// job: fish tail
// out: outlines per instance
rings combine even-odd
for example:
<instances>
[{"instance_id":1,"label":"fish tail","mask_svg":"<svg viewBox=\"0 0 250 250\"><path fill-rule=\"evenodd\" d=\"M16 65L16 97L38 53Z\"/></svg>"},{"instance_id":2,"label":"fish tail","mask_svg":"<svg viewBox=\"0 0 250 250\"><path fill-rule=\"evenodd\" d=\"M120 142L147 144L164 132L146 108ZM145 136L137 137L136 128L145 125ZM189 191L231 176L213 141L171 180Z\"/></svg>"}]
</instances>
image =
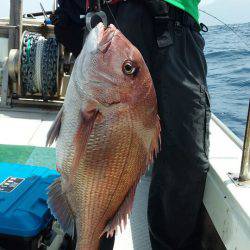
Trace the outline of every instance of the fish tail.
<instances>
[{"instance_id":1,"label":"fish tail","mask_svg":"<svg viewBox=\"0 0 250 250\"><path fill-rule=\"evenodd\" d=\"M62 191L61 180L61 178L58 178L53 184L49 186L48 196L48 200L47 202L51 212L57 220L61 227L64 232L73 237L74 237L75 229L75 221L72 209L71 208L67 198L65 192Z\"/></svg>"}]
</instances>

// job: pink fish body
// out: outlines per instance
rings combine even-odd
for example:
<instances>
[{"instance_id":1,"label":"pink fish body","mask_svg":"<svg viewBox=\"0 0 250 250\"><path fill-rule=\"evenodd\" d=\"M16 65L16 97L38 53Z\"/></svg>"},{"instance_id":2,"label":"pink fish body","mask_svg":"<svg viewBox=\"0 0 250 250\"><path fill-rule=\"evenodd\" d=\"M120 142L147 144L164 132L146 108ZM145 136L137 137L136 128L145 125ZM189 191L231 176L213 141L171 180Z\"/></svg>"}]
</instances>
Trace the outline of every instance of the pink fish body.
<instances>
[{"instance_id":1,"label":"pink fish body","mask_svg":"<svg viewBox=\"0 0 250 250\"><path fill-rule=\"evenodd\" d=\"M141 54L125 37L121 32L111 24L106 30L101 22L89 34L81 53L75 63L67 91L64 104L57 117L48 135L49 146L57 138L56 151L58 165L61 176L50 188L48 204L64 231L71 235L76 227L77 239L77 249L84 250L99 250L100 238L106 232L108 237L113 234L119 224L126 223L127 217L131 212L135 191L139 180L153 160L154 156L157 152L160 133L160 125L157 110L157 104L155 92L150 74Z\"/></svg>"}]
</instances>

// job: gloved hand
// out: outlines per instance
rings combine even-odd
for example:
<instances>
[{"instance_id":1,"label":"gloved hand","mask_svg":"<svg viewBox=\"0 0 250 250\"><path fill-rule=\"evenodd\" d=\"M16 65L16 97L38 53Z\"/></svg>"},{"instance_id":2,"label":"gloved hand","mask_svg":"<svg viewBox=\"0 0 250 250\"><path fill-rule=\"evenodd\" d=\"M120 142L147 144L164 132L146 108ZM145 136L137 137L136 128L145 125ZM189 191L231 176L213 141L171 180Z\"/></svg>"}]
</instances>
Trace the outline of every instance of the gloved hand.
<instances>
[{"instance_id":1,"label":"gloved hand","mask_svg":"<svg viewBox=\"0 0 250 250\"><path fill-rule=\"evenodd\" d=\"M50 19L53 25L57 25L59 22L59 14L58 16L57 12L53 12L50 16Z\"/></svg>"}]
</instances>

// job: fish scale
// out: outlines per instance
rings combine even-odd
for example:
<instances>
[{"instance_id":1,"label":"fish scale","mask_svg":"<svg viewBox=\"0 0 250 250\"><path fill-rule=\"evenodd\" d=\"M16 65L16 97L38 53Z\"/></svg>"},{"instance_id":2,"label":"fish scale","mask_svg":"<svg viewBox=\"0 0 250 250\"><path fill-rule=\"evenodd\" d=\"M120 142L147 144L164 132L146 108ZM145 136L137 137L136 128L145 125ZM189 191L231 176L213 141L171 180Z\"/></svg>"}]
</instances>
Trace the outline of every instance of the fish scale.
<instances>
[{"instance_id":1,"label":"fish scale","mask_svg":"<svg viewBox=\"0 0 250 250\"><path fill-rule=\"evenodd\" d=\"M108 190L112 190L114 193L115 189L111 187L114 186L114 179L106 178L107 182L104 184L99 181L103 179L101 175L103 171L96 171L96 169L107 169L107 175L113 176L117 176L117 171L107 167L116 165L120 166L124 165L126 159L121 155L125 155L129 150L129 147L125 144L122 143L122 138L126 137L125 129L124 132L120 133L121 130L117 124L115 130L112 126L110 127L108 117L106 126L103 125L98 128L94 128L93 132L90 137L95 138L95 143L94 145L90 139L86 149L86 154L83 158L81 164L83 167L79 166L79 170L77 177L75 181L75 185L77 185L77 188L84 188L81 193L81 197L86 197L82 198L85 202L86 206L91 207L103 207L102 200L98 200L97 204L95 195L104 197L106 192L103 188L104 186ZM103 137L103 134L106 134L103 127L109 128L107 132L112 131L113 136L121 143L118 144L123 144L124 146L117 149L119 151L119 155L114 153L113 159L105 159L105 157L110 155L108 147L101 146L109 144L112 139L110 136ZM91 210L88 210L88 214L92 214L92 218L89 224L96 224L92 221L97 218L97 214L93 213ZM86 223L88 217L90 217L87 213L86 215L87 218L83 218L82 222L83 221ZM98 153L93 157L93 147ZM83 235L88 237L88 233L83 231ZM79 213L83 214L81 206L79 209ZM84 187L80 185L83 181L85 183ZM123 121L119 123L124 127L124 122ZM84 190L88 190L88 193L84 192ZM73 204L73 207L77 206L77 204ZM87 231L85 230L83 224L83 230Z\"/></svg>"},{"instance_id":2,"label":"fish scale","mask_svg":"<svg viewBox=\"0 0 250 250\"><path fill-rule=\"evenodd\" d=\"M77 239L77 250L99 250L100 238L105 233L108 237L113 235L118 226L126 223L127 217L131 213L135 190L141 176L152 162L154 156L158 150L158 142L160 134L160 125L157 110L156 96L148 69L139 51L112 25L106 29L100 24L92 30L87 38L81 54L76 61L68 87L64 104L48 134L48 145L57 139L56 151L61 177L50 187L48 205L64 231L73 236L76 227Z\"/></svg>"}]
</instances>

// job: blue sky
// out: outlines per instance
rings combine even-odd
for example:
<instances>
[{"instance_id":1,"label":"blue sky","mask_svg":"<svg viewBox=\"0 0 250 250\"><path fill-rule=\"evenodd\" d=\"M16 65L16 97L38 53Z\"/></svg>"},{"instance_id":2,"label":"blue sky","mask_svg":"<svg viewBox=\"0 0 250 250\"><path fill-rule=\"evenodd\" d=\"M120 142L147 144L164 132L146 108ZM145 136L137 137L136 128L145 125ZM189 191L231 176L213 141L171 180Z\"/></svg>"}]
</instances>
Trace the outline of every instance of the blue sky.
<instances>
[{"instance_id":1,"label":"blue sky","mask_svg":"<svg viewBox=\"0 0 250 250\"><path fill-rule=\"evenodd\" d=\"M230 24L237 23L243 23L250 22L250 0L201 0L201 2L199 8L208 12L212 14L226 23ZM200 13L200 20L206 24L211 25L215 25L219 22L215 20L210 17L209 17L204 14Z\"/></svg>"},{"instance_id":2,"label":"blue sky","mask_svg":"<svg viewBox=\"0 0 250 250\"><path fill-rule=\"evenodd\" d=\"M250 22L250 0L201 0L200 8L212 14L229 24L232 23L239 23ZM25 13L33 11L40 11L39 0L24 0L24 11ZM9 8L9 0L0 0L0 17L4 17L8 16ZM214 20L210 17L206 16L207 15L201 13L200 17L200 21L208 25L214 25L219 24L218 21ZM53 0L41 0L46 10L50 10L52 8L52 4Z\"/></svg>"}]
</instances>

